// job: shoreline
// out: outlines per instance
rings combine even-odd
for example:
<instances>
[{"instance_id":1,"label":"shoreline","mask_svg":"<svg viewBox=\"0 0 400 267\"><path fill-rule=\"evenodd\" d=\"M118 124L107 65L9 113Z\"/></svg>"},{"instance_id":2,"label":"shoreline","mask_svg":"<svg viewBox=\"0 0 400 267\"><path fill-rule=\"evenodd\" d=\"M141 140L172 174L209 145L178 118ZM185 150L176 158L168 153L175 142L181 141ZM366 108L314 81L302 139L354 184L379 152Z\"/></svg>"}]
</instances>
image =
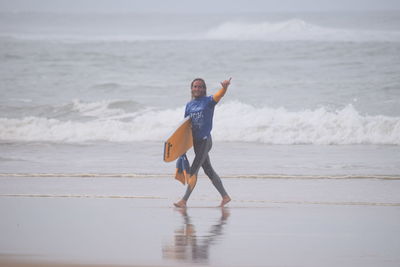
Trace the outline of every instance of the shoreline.
<instances>
[{"instance_id":1,"label":"shoreline","mask_svg":"<svg viewBox=\"0 0 400 267\"><path fill-rule=\"evenodd\" d=\"M221 178L255 179L298 179L303 180L318 179L336 179L340 180L345 179L371 179L394 180L400 180L400 175L388 174L365 175L361 174L335 175L307 175L301 174L297 175L293 174L238 174L234 175L220 175ZM0 173L0 177L15 177L17 178L22 177L41 178L39 177L50 178L66 177L73 178L143 178L155 178L168 177L173 175L170 173L166 174L136 173Z\"/></svg>"},{"instance_id":2,"label":"shoreline","mask_svg":"<svg viewBox=\"0 0 400 267\"><path fill-rule=\"evenodd\" d=\"M398 252L400 245L397 222L400 217L400 206L330 205L301 205L290 203L245 203L232 201L226 208L218 208L218 201L193 198L186 209L173 208L171 199L47 198L1 198L0 207L1 213L6 215L0 223L0 266L20 267L53 266L197 266L266 266L315 266L376 266L395 267L400 263ZM220 256L233 251L238 251L242 253L232 253L229 258Z\"/></svg>"},{"instance_id":3,"label":"shoreline","mask_svg":"<svg viewBox=\"0 0 400 267\"><path fill-rule=\"evenodd\" d=\"M187 189L171 177L145 178L81 177L0 177L0 237L0 266L20 267L53 266L202 266L279 266L298 267L375 266L394 267L400 264L398 253L400 246L398 223L400 216L400 181L379 179L246 179L236 178L222 179L232 200L225 208L219 208L220 197L208 178L200 177L186 209L174 208L173 204Z\"/></svg>"}]
</instances>

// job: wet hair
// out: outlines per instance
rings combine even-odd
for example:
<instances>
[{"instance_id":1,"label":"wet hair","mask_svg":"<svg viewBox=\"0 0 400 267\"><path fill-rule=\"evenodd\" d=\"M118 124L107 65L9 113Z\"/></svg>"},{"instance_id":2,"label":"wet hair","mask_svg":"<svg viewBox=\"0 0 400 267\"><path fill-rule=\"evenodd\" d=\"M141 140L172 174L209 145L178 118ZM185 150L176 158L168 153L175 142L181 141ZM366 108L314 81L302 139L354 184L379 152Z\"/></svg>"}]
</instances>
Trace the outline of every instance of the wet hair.
<instances>
[{"instance_id":1,"label":"wet hair","mask_svg":"<svg viewBox=\"0 0 400 267\"><path fill-rule=\"evenodd\" d=\"M194 79L191 83L191 88L190 86L191 90L193 88L193 84L197 81L203 82L202 83L204 91L202 92L205 93L201 96L205 96L207 93L207 89L206 84L204 80L205 79L199 78ZM191 93L192 99L194 99L193 93Z\"/></svg>"}]
</instances>

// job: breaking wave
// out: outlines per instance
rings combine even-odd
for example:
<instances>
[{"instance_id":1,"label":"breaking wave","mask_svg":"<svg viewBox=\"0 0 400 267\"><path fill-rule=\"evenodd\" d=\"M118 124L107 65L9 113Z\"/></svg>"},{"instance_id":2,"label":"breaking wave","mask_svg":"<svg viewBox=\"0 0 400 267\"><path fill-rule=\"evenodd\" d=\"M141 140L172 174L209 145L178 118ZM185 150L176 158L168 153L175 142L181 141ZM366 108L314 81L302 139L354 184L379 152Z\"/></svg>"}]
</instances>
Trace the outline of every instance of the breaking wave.
<instances>
[{"instance_id":1,"label":"breaking wave","mask_svg":"<svg viewBox=\"0 0 400 267\"><path fill-rule=\"evenodd\" d=\"M295 18L278 22L271 22L267 21L259 22L249 22L227 21L213 26L200 29L194 33L191 27L179 33L164 31L162 34L149 31L138 34L128 29L122 33L99 32L95 31L87 33L71 32L67 31L63 32L57 31L45 33L39 32L24 33L6 32L0 33L0 39L37 40L44 41L53 40L71 42L117 42L154 41L173 40L177 41L192 40L244 40L279 41L313 41L336 42L400 42L400 31L378 30L366 30L347 28L331 28L307 22L301 19Z\"/></svg>"},{"instance_id":2,"label":"breaking wave","mask_svg":"<svg viewBox=\"0 0 400 267\"><path fill-rule=\"evenodd\" d=\"M290 111L283 108L257 107L239 102L229 102L217 106L214 121L213 138L217 141L252 142L271 144L325 144L332 145L355 144L381 144L400 145L400 117L376 116L361 115L351 104L340 110L333 111L323 107L314 110ZM97 102L87 103L75 101L71 108L81 116L58 118L53 118L41 116L27 116L19 118L0 118L0 141L25 142L45 142L80 143L102 141L112 142L163 141L179 122L182 118L184 107L160 110L152 108L122 109L128 104L117 101L111 102Z\"/></svg>"},{"instance_id":3,"label":"breaking wave","mask_svg":"<svg viewBox=\"0 0 400 267\"><path fill-rule=\"evenodd\" d=\"M400 41L400 32L382 31L373 31L346 29L338 29L323 27L308 23L303 20L297 19L292 19L286 21L274 23L269 22L253 23L229 22L224 23L208 31L205 36L207 39L228 40L253 40L276 41L349 41L353 42L380 41Z\"/></svg>"}]
</instances>

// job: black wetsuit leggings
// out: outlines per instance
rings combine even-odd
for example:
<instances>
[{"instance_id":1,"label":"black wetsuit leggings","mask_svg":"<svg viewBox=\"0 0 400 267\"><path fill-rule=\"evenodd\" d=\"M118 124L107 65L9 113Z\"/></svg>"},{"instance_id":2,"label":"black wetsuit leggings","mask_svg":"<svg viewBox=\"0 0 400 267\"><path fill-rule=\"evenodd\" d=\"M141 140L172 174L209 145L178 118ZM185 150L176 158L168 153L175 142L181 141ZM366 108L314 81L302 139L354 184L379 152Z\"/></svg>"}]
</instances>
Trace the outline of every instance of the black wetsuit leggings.
<instances>
[{"instance_id":1,"label":"black wetsuit leggings","mask_svg":"<svg viewBox=\"0 0 400 267\"><path fill-rule=\"evenodd\" d=\"M198 175L198 172L201 166L205 173L210 179L215 187L221 195L222 197L227 195L227 194L224 188L221 180L217 173L214 170L211 165L210 159L208 153L211 149L212 145L212 140L210 135L208 138L204 139L198 141L194 140L194 147L195 157L191 166L190 171L190 175ZM189 184L183 199L187 201L195 186L195 184L191 190Z\"/></svg>"}]
</instances>

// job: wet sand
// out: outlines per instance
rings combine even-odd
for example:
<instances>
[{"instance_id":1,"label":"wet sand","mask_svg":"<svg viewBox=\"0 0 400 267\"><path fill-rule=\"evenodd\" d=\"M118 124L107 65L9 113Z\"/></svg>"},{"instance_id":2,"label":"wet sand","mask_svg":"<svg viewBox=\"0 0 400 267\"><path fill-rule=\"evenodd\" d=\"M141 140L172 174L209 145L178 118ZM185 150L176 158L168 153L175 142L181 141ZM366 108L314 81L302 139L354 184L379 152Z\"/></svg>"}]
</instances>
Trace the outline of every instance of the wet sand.
<instances>
[{"instance_id":1,"label":"wet sand","mask_svg":"<svg viewBox=\"0 0 400 267\"><path fill-rule=\"evenodd\" d=\"M186 210L174 208L172 204L183 194L184 188L170 178L76 178L60 177L46 178L22 177L0 177L0 266L207 266L400 266L400 232L398 225L400 218L400 180L360 179L344 180L314 179L224 179L225 184L233 199L225 209L218 208L219 196L206 179L200 179Z\"/></svg>"}]
</instances>

